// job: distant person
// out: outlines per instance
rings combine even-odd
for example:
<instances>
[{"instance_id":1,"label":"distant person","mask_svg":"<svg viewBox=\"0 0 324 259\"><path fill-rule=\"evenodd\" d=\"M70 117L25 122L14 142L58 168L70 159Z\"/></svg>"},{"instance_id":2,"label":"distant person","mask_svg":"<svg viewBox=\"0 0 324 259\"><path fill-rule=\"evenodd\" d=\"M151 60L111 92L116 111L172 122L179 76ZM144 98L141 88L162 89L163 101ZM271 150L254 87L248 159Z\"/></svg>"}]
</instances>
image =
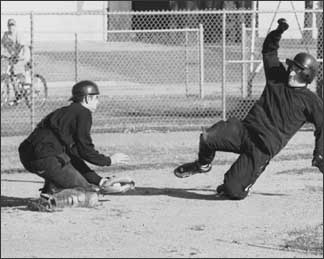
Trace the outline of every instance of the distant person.
<instances>
[{"instance_id":1,"label":"distant person","mask_svg":"<svg viewBox=\"0 0 324 259\"><path fill-rule=\"evenodd\" d=\"M20 34L17 30L16 26L16 22L14 19L10 18L7 22L8 31L5 31L2 37L1 42L2 47L1 51L3 55L4 54L8 55L11 59L15 61L15 70L16 74L24 74L27 70L27 63L30 62L30 53L29 48L24 42Z\"/></svg>"},{"instance_id":2,"label":"distant person","mask_svg":"<svg viewBox=\"0 0 324 259\"><path fill-rule=\"evenodd\" d=\"M31 84L30 67L30 53L29 48L24 42L20 34L17 30L16 25L16 21L10 17L7 22L8 31L5 31L2 37L1 42L1 55L7 56L14 65L14 70L16 75L23 81L27 84ZM17 100L15 100L12 104L17 104Z\"/></svg>"},{"instance_id":3,"label":"distant person","mask_svg":"<svg viewBox=\"0 0 324 259\"><path fill-rule=\"evenodd\" d=\"M225 174L223 183L217 187L216 192L230 199L244 199L248 194L250 189L275 155L279 153L300 128L307 122L314 124L315 128L315 146L313 154L312 165L319 168L322 173L324 172L323 147L323 102L321 98L307 88L318 72L318 63L312 55L305 53L298 53L293 60L287 59L288 69L280 62L278 56L279 42L282 35L289 27L285 19L280 18L278 22L278 27L269 33L265 39L262 50L266 81L265 88L261 96L243 120L231 118L226 121L220 121L201 133L199 147L198 160L181 165L174 170L174 174L181 179L199 173L208 173L212 168L212 162L217 151L238 153L239 157Z\"/></svg>"},{"instance_id":4,"label":"distant person","mask_svg":"<svg viewBox=\"0 0 324 259\"><path fill-rule=\"evenodd\" d=\"M42 120L28 137L20 144L19 149L20 159L25 169L45 179L44 187L41 190L41 198L45 199L45 205L52 206L48 203L52 199L59 199L61 191L68 189L72 191L69 194L77 200L82 200L83 198L75 197L76 193L75 189L80 189L88 193L91 197L91 193L102 194L108 194L114 192L124 192L134 188L134 182L128 178L124 179L105 178L100 176L85 163L85 161L98 166L108 166L118 164L127 164L129 160L128 156L122 153L116 153L110 156L99 153L95 148L90 133L92 122L92 114L96 109L99 102L99 89L96 83L86 80L76 83L72 88L71 104L57 109L50 113ZM72 204L65 204L68 206Z\"/></svg>"}]
</instances>

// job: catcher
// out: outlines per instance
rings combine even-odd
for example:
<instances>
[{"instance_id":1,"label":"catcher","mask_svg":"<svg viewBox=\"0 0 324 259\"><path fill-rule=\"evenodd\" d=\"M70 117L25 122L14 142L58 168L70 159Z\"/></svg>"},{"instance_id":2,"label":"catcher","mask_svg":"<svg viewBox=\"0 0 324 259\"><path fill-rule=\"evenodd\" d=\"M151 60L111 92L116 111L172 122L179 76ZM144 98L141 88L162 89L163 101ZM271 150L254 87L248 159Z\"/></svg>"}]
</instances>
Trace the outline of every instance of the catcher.
<instances>
[{"instance_id":1,"label":"catcher","mask_svg":"<svg viewBox=\"0 0 324 259\"><path fill-rule=\"evenodd\" d=\"M238 158L225 174L223 183L217 187L216 192L230 199L244 199L248 194L250 188L265 169L271 159L283 149L289 140L302 126L306 122L314 123L315 148L313 154L312 165L318 167L322 174L324 170L323 151L323 102L321 98L307 88L316 76L318 69L318 63L312 55L305 53L299 53L291 60L286 58L287 70L279 60L278 55L279 42L284 31L290 28L286 20L282 18L278 20L278 27L269 33L265 39L262 50L266 81L266 85L260 98L242 121L232 117L226 121L220 121L201 133L200 137L198 158L195 162L183 164L174 170L174 174L181 179L199 173L208 173L211 169L213 160L217 151L233 152L239 154Z\"/></svg>"},{"instance_id":2,"label":"catcher","mask_svg":"<svg viewBox=\"0 0 324 259\"><path fill-rule=\"evenodd\" d=\"M129 157L122 153L116 153L111 156L107 156L98 152L95 148L90 135L90 131L92 124L92 113L96 110L99 100L99 88L94 82L85 80L77 83L73 86L72 91L71 104L57 109L49 114L42 120L28 137L20 144L19 149L20 160L26 170L39 176L45 179L44 187L41 189L41 200L45 207L52 207L60 203L60 207L64 207L64 202L69 206L82 206L87 204L85 197L91 199L93 204L99 194L122 193L134 188L135 184L131 179L108 178L104 178L100 176L85 163L85 161L98 166L108 166L118 164L125 164L129 162Z\"/></svg>"}]
</instances>

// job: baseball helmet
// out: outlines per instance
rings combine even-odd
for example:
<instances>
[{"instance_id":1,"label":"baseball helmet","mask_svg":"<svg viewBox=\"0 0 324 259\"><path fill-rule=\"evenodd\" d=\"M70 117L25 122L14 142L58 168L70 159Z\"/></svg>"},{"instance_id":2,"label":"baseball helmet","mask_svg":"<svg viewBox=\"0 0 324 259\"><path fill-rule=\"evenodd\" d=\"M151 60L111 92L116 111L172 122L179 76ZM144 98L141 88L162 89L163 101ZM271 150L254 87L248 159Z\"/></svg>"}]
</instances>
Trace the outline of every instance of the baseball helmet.
<instances>
[{"instance_id":1,"label":"baseball helmet","mask_svg":"<svg viewBox=\"0 0 324 259\"><path fill-rule=\"evenodd\" d=\"M84 80L77 83L72 87L72 98L71 96L70 100L77 98L78 98L89 95L96 95L100 94L99 91L97 84L92 81L88 80Z\"/></svg>"},{"instance_id":2,"label":"baseball helmet","mask_svg":"<svg viewBox=\"0 0 324 259\"><path fill-rule=\"evenodd\" d=\"M312 82L316 75L318 71L319 65L315 58L311 55L307 53L301 52L296 55L293 60L289 59L286 59L286 64L290 67L293 65L295 65L303 71L299 72L301 73L301 77L304 82L308 84Z\"/></svg>"}]
</instances>

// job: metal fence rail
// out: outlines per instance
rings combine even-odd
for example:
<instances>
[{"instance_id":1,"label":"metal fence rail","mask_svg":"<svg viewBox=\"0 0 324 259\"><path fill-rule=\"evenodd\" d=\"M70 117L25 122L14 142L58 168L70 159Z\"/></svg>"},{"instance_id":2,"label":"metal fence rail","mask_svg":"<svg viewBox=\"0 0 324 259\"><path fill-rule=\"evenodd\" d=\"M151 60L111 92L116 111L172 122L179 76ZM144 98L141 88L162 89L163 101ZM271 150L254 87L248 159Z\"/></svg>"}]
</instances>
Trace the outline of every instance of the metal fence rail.
<instances>
[{"instance_id":1,"label":"metal fence rail","mask_svg":"<svg viewBox=\"0 0 324 259\"><path fill-rule=\"evenodd\" d=\"M23 102L16 106L1 106L1 136L26 135L44 115L57 108L68 103L72 86L77 80L88 79L98 82L102 95L99 108L94 117L93 132L144 130L148 129L173 130L198 129L202 126L208 126L220 119L235 116L242 119L262 92L264 85L264 76L261 59L261 48L265 33L258 30L256 19L267 13L272 16L272 21L268 28L273 30L279 17L298 14L313 17L312 26L304 28L303 24L292 19L290 22L299 25L290 27L289 31L298 37L283 36L280 46L279 55L281 59L292 57L300 51L307 51L314 55L321 63L321 70L315 83L310 87L315 91L322 78L323 41L322 10L293 11L289 10L279 11L275 14L271 11L231 10L216 11L129 12L35 13L1 13L1 34L8 18L15 18L25 40L31 47L32 54L33 72L43 75L47 81L49 98L42 108L32 105L30 110ZM68 28L61 28L55 24L58 19L72 25ZM94 29L71 24L94 23ZM1 73L6 69L6 63L1 61Z\"/></svg>"}]
</instances>

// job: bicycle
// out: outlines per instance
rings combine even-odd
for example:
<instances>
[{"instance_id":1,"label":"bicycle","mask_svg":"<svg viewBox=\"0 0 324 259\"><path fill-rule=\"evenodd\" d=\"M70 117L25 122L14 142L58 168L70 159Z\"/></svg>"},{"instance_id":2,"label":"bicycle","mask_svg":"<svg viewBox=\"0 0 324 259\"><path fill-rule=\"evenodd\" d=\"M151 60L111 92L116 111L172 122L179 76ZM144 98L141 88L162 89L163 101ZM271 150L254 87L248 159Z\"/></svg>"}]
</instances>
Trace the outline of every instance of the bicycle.
<instances>
[{"instance_id":1,"label":"bicycle","mask_svg":"<svg viewBox=\"0 0 324 259\"><path fill-rule=\"evenodd\" d=\"M35 73L33 77L33 84L34 96L32 96L32 87L31 83L27 83L23 74L16 74L14 70L14 66L17 62L23 60L16 57L9 57L1 54L1 61L5 60L8 61L8 65L7 69L5 73L1 74L1 108L6 105L10 106L17 105L24 99L26 104L29 109L32 105L32 97L34 97L34 105L39 108L43 106L46 101L48 96L48 92L47 83L45 79L42 75ZM29 62L26 73L30 73L32 68Z\"/></svg>"}]
</instances>

